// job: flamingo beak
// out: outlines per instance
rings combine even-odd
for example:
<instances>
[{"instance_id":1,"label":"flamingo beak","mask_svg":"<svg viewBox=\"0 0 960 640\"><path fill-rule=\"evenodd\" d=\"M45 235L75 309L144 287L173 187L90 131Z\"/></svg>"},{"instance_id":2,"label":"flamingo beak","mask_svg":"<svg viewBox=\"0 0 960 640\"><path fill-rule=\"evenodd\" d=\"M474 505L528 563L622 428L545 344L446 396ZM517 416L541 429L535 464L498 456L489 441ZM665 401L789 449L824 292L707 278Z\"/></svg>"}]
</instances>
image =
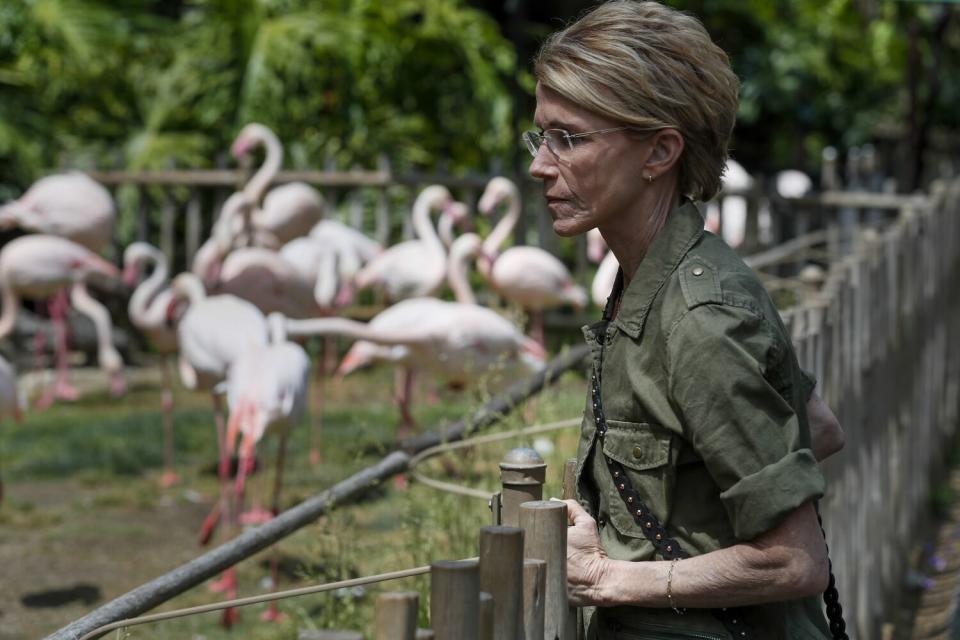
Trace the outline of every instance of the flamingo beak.
<instances>
[{"instance_id":1,"label":"flamingo beak","mask_svg":"<svg viewBox=\"0 0 960 640\"><path fill-rule=\"evenodd\" d=\"M238 138L231 147L231 154L237 159L244 157L248 153L250 146L244 138Z\"/></svg>"},{"instance_id":2,"label":"flamingo beak","mask_svg":"<svg viewBox=\"0 0 960 640\"><path fill-rule=\"evenodd\" d=\"M136 267L132 264L125 266L122 275L122 283L129 288L132 288L136 283L138 273Z\"/></svg>"}]
</instances>

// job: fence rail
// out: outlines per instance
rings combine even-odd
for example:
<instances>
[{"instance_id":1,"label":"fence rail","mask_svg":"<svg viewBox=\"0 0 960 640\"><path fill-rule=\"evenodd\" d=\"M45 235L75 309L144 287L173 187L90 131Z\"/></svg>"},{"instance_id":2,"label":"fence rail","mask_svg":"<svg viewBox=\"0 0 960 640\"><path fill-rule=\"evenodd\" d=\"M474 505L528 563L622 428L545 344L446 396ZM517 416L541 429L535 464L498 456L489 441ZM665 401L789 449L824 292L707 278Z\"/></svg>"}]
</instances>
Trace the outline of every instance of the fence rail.
<instances>
[{"instance_id":1,"label":"fence rail","mask_svg":"<svg viewBox=\"0 0 960 640\"><path fill-rule=\"evenodd\" d=\"M955 439L960 409L960 290L951 277L960 267L960 182L937 185L929 197L879 201L835 196L809 204L825 211L855 208L884 210L871 224L850 228L847 251L838 243L830 250L825 285L782 314L802 365L818 377L820 392L838 416L846 431L847 449L823 465L829 489L821 505L833 562L853 639L879 638L897 607L911 545L915 543L929 512L932 489L943 475L947 452ZM65 639L150 608L176 593L155 581L108 604L50 638ZM542 377L538 383L524 383L477 415L440 433L407 441L404 448L411 452L463 437L496 420L545 383ZM292 531L287 511L272 522L233 541L231 563L265 546L264 532L269 529L274 540ZM769 269L785 262L801 262L814 245L842 233L839 224L819 237L808 239L754 262ZM203 572L179 583L177 594L228 566L223 546L194 561L208 560ZM559 371L578 365L586 355L585 346L569 351L545 376L555 378ZM410 455L397 452L383 462L392 474L409 466ZM460 565L449 569L470 572Z\"/></svg>"}]
</instances>

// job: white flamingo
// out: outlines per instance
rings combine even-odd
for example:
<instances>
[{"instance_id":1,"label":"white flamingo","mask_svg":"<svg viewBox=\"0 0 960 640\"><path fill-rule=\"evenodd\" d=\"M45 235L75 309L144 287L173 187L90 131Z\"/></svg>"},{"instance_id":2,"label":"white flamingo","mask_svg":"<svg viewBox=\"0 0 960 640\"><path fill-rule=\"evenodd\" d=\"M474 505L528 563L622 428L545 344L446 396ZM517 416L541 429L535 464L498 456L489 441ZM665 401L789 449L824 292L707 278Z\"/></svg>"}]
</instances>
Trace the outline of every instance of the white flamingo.
<instances>
[{"instance_id":1,"label":"white flamingo","mask_svg":"<svg viewBox=\"0 0 960 640\"><path fill-rule=\"evenodd\" d=\"M599 229L595 228L589 231L587 235L587 246L588 258L599 265L591 285L591 299L597 307L604 308L614 285L619 266L616 256L612 251L608 251Z\"/></svg>"},{"instance_id":2,"label":"white flamingo","mask_svg":"<svg viewBox=\"0 0 960 640\"><path fill-rule=\"evenodd\" d=\"M272 240L264 240L265 245L248 240L247 245L266 246L276 249L293 239L307 234L323 216L325 205L322 197L317 190L303 182L294 182L276 187L263 196L282 165L283 148L277 136L267 127L258 123L249 123L242 129L231 148L233 155L239 159L248 155L254 149L264 145L266 151L264 163L245 186L242 191L244 198L252 207L249 213L249 225L241 225L242 232L249 232L248 227ZM259 206L262 197L263 204Z\"/></svg>"},{"instance_id":3,"label":"white flamingo","mask_svg":"<svg viewBox=\"0 0 960 640\"><path fill-rule=\"evenodd\" d=\"M705 220L705 227L708 231L720 235L729 246L736 247L743 243L745 237L747 210L747 201L745 197L736 193L751 189L754 184L754 180L742 165L730 157L727 161L722 179L723 189L728 192L733 192L728 195L724 195L722 199L722 208L714 201L708 202Z\"/></svg>"},{"instance_id":4,"label":"white flamingo","mask_svg":"<svg viewBox=\"0 0 960 640\"><path fill-rule=\"evenodd\" d=\"M97 336L99 366L111 377L111 393L121 396L126 389L122 374L123 361L112 343L112 325L107 310L89 294L85 282L96 274L108 278L119 278L118 269L84 246L61 237L37 234L20 237L6 244L0 252L0 290L2 290L3 310L0 316L0 339L13 332L21 299L43 300L55 296L66 288L69 292L69 300L75 309L92 320ZM55 317L54 327L57 337L57 374L54 386L44 394L37 404L42 407L48 406L56 398L72 400L78 398L78 391L68 383L66 356L66 329L64 319Z\"/></svg>"},{"instance_id":5,"label":"white flamingo","mask_svg":"<svg viewBox=\"0 0 960 640\"><path fill-rule=\"evenodd\" d=\"M22 420L22 415L16 383L16 372L13 366L4 358L0 355L0 421L10 415L19 424ZM4 493L2 479L0 479L0 504L2 504Z\"/></svg>"},{"instance_id":6,"label":"white flamingo","mask_svg":"<svg viewBox=\"0 0 960 640\"><path fill-rule=\"evenodd\" d=\"M456 215L464 210L451 208L454 201L445 186L434 185L423 189L413 204L412 223L419 239L402 242L391 247L368 263L356 276L355 281L358 289L373 286L383 291L387 298L392 301L431 295L441 287L446 275L446 251L430 219L430 211L439 210L450 215Z\"/></svg>"},{"instance_id":7,"label":"white flamingo","mask_svg":"<svg viewBox=\"0 0 960 640\"><path fill-rule=\"evenodd\" d=\"M115 205L109 192L101 185L83 173L71 172L44 177L32 185L20 198L0 207L0 229L19 227L32 232L63 237L98 252L109 244L116 215Z\"/></svg>"},{"instance_id":8,"label":"white flamingo","mask_svg":"<svg viewBox=\"0 0 960 640\"><path fill-rule=\"evenodd\" d=\"M207 517L201 529L200 538L202 544L208 541L224 509L228 506L229 457L226 446L226 436L220 395L224 392L222 383L226 380L232 364L242 353L267 344L267 325L263 314L251 303L231 295L216 295L208 297L200 280L190 273L182 273L173 280L172 289L176 300L187 300L188 306L177 324L177 333L180 350L178 365L181 381L186 388L192 390L208 390L212 395L219 450L219 470L222 492L220 505Z\"/></svg>"},{"instance_id":9,"label":"white flamingo","mask_svg":"<svg viewBox=\"0 0 960 640\"><path fill-rule=\"evenodd\" d=\"M505 203L507 208L505 214L483 243L478 265L480 272L497 292L507 300L521 307L531 315L533 336L540 344L544 345L543 310L569 305L582 310L587 304L586 291L575 282L569 271L558 258L540 248L528 246L516 246L499 253L499 249L509 236L520 216L519 192L515 184L507 178L495 177L488 184L477 208L482 215L490 215L499 204Z\"/></svg>"},{"instance_id":10,"label":"white flamingo","mask_svg":"<svg viewBox=\"0 0 960 640\"><path fill-rule=\"evenodd\" d=\"M264 522L279 513L282 476L289 430L302 418L305 408L310 365L308 356L299 345L286 340L283 315L273 313L268 320L271 335L269 344L255 346L240 354L231 366L227 382L227 396L230 409L226 446L228 452L234 452L239 437L239 460L234 492L236 525L242 520L238 515L242 509L246 475L252 470L256 445L269 432L276 432L279 439L274 485L270 511L255 510L246 515L245 522ZM282 617L273 602L261 618L271 621L278 621ZM275 555L271 561L271 571L274 588L278 582L278 560Z\"/></svg>"},{"instance_id":11,"label":"white flamingo","mask_svg":"<svg viewBox=\"0 0 960 640\"><path fill-rule=\"evenodd\" d=\"M145 335L161 358L162 386L161 404L164 438L164 471L160 480L161 486L168 487L176 483L179 479L174 467L173 397L172 388L171 363L178 350L177 332L170 313L175 300L169 281L169 272L166 257L159 249L145 242L134 242L124 250L124 282L132 288L140 275L148 266L152 267L151 274L136 287L128 305L128 315L133 325Z\"/></svg>"}]
</instances>

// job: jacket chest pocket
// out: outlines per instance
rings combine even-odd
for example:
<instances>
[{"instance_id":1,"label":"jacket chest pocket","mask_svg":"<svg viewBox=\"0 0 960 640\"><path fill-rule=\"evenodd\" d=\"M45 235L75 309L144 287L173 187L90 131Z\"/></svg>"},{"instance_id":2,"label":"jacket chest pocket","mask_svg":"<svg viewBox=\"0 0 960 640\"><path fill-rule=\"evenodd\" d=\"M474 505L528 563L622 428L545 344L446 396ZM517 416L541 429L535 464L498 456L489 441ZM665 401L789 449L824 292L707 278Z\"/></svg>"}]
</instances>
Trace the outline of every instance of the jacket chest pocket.
<instances>
[{"instance_id":1,"label":"jacket chest pocket","mask_svg":"<svg viewBox=\"0 0 960 640\"><path fill-rule=\"evenodd\" d=\"M618 421L607 419L607 433L603 439L603 454L622 464L633 487L647 507L665 524L672 498L675 475L675 469L671 462L673 451L673 436L669 431L651 423ZM645 535L627 508L608 473L608 500L611 523L622 533L629 536L645 539Z\"/></svg>"}]
</instances>

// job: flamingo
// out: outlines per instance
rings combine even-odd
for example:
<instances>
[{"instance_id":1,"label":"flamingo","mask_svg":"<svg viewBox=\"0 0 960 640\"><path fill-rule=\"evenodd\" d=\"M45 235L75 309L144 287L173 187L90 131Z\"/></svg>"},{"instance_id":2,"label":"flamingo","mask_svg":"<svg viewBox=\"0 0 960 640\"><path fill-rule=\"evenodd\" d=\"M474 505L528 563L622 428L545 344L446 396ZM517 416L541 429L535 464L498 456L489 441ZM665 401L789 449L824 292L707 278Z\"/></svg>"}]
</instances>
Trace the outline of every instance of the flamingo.
<instances>
[{"instance_id":1,"label":"flamingo","mask_svg":"<svg viewBox=\"0 0 960 640\"><path fill-rule=\"evenodd\" d=\"M112 197L105 188L85 174L78 172L71 172L44 177L32 185L20 198L0 207L0 229L18 227L45 235L54 235L69 239L95 252L101 251L111 240L116 211Z\"/></svg>"},{"instance_id":2,"label":"flamingo","mask_svg":"<svg viewBox=\"0 0 960 640\"><path fill-rule=\"evenodd\" d=\"M325 318L302 320L287 320L286 327L289 335L342 335L365 341L354 345L342 361L338 374L344 375L377 359L385 359L418 371L429 371L456 385L465 385L496 368L515 362L531 370L542 366L545 354L539 344L523 335L508 321L490 309L474 305L422 297L404 300L386 309L366 324L343 318ZM413 423L409 410L411 375L407 386L397 399L402 414L401 433L405 433Z\"/></svg>"},{"instance_id":3,"label":"flamingo","mask_svg":"<svg viewBox=\"0 0 960 640\"><path fill-rule=\"evenodd\" d=\"M241 232L262 233L263 244L247 240L249 244L277 249L294 238L306 235L323 216L325 205L324 200L317 190L303 182L294 182L276 187L266 194L262 207L257 206L282 164L283 148L277 136L267 127L258 123L250 123L243 128L231 147L232 154L239 159L243 158L258 146L264 146L266 151L264 163L242 190L243 199L251 206L248 223L241 226Z\"/></svg>"},{"instance_id":4,"label":"flamingo","mask_svg":"<svg viewBox=\"0 0 960 640\"><path fill-rule=\"evenodd\" d=\"M413 223L418 239L399 243L393 246L372 260L356 275L355 282L358 289L374 286L382 290L388 299L393 301L430 295L437 291L443 284L446 272L446 251L430 220L430 211L439 209L452 216L463 210L450 208L454 200L445 186L434 185L426 188L419 194L413 206Z\"/></svg>"},{"instance_id":5,"label":"flamingo","mask_svg":"<svg viewBox=\"0 0 960 640\"><path fill-rule=\"evenodd\" d=\"M216 295L208 297L200 280L191 273L182 273L172 281L173 301L186 300L188 305L177 326L177 336L180 347L178 367L182 384L189 390L201 389L211 391L219 449L219 470L222 489L221 506L226 506L229 474L229 458L227 453L222 409L220 396L231 365L244 351L267 344L267 325L263 314L250 302L231 295ZM219 509L215 509L205 521L200 532L201 543L208 541L220 516Z\"/></svg>"},{"instance_id":6,"label":"flamingo","mask_svg":"<svg viewBox=\"0 0 960 640\"><path fill-rule=\"evenodd\" d=\"M13 366L4 358L0 355L0 420L10 415L19 424L22 420L22 415L16 385L16 372ZM2 480L0 480L0 503L2 503L4 493Z\"/></svg>"},{"instance_id":7,"label":"flamingo","mask_svg":"<svg viewBox=\"0 0 960 640\"><path fill-rule=\"evenodd\" d=\"M133 325L144 334L161 357L162 387L161 403L164 437L164 471L160 480L161 487L170 487L179 480L174 467L174 435L172 418L173 398L170 365L178 350L177 334L169 312L174 300L174 294L168 282L168 265L165 255L157 248L145 242L135 242L127 247L124 253L124 281L130 288L134 285L140 273L148 264L152 264L152 272L134 291L128 306L128 315Z\"/></svg>"},{"instance_id":8,"label":"flamingo","mask_svg":"<svg viewBox=\"0 0 960 640\"><path fill-rule=\"evenodd\" d=\"M478 266L481 273L501 296L530 313L533 325L532 333L539 344L544 345L543 310L568 305L581 309L586 306L587 298L585 290L575 282L569 271L559 259L543 249L527 246L516 246L499 253L499 248L508 237L520 216L519 191L513 182L503 177L495 177L488 184L477 206L482 215L490 215L499 204L506 203L507 210L504 216L483 242Z\"/></svg>"},{"instance_id":9,"label":"flamingo","mask_svg":"<svg viewBox=\"0 0 960 640\"><path fill-rule=\"evenodd\" d=\"M619 267L617 259L614 253L607 250L607 246L599 230L595 228L589 231L587 235L588 258L599 265L591 286L591 297L594 304L602 309L605 305L613 287Z\"/></svg>"},{"instance_id":10,"label":"flamingo","mask_svg":"<svg viewBox=\"0 0 960 640\"><path fill-rule=\"evenodd\" d=\"M713 233L721 235L724 241L731 247L736 247L743 243L745 237L747 208L747 201L745 197L736 193L751 189L754 184L754 180L742 165L732 159L728 158L722 178L723 190L733 193L722 198L722 207L713 201L708 204L705 224L705 228Z\"/></svg>"},{"instance_id":11,"label":"flamingo","mask_svg":"<svg viewBox=\"0 0 960 640\"><path fill-rule=\"evenodd\" d=\"M70 302L79 312L93 321L97 336L99 364L111 377L111 392L116 396L124 394L125 385L122 375L122 360L112 343L112 327L107 310L91 296L86 287L86 282L96 274L110 278L119 278L119 273L114 266L84 246L59 236L37 234L20 237L8 243L0 253L0 286L2 290L3 310L0 316L0 339L13 332L21 298L46 299L67 288ZM40 407L47 407L56 398L72 400L78 398L78 391L67 381L66 344L66 329L62 320L53 324L57 335L58 350L57 375L55 385L37 402Z\"/></svg>"},{"instance_id":12,"label":"flamingo","mask_svg":"<svg viewBox=\"0 0 960 640\"><path fill-rule=\"evenodd\" d=\"M252 470L256 445L269 432L277 432L279 439L274 486L270 513L256 510L252 513L258 523L268 520L279 512L282 475L289 429L301 419L304 412L310 364L308 356L300 346L286 340L283 315L272 313L268 320L270 331L270 344L253 346L238 356L231 367L227 380L227 395L230 412L226 442L227 452L233 452L239 436L239 461L234 493L235 507L232 513L239 514L242 507L246 475ZM272 621L281 620L281 615L272 602L262 618ZM273 586L279 581L277 556L270 561ZM238 516L236 524L241 524Z\"/></svg>"}]
</instances>

